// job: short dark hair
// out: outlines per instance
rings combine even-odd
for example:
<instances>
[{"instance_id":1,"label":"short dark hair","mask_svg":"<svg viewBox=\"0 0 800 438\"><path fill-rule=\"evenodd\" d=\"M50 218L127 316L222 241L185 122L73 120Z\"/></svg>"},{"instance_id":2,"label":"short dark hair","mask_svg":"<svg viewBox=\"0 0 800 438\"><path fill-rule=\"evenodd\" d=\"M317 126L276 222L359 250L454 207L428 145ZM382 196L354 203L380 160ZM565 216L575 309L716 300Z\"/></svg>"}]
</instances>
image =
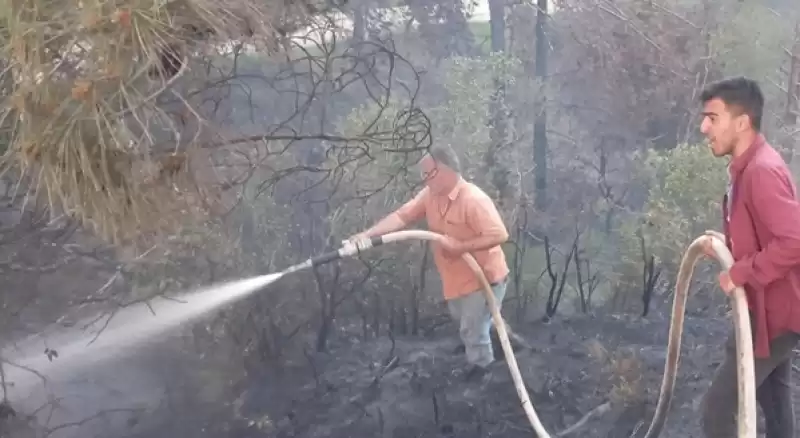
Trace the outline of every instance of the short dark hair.
<instances>
[{"instance_id":1,"label":"short dark hair","mask_svg":"<svg viewBox=\"0 0 800 438\"><path fill-rule=\"evenodd\" d=\"M431 145L428 150L428 153L433 160L448 167L457 173L461 172L460 162L457 154L453 148L448 145Z\"/></svg>"},{"instance_id":2,"label":"short dark hair","mask_svg":"<svg viewBox=\"0 0 800 438\"><path fill-rule=\"evenodd\" d=\"M713 99L717 98L724 102L726 106L733 109L741 114L747 114L751 121L752 126L756 131L760 131L762 122L764 102L764 97L758 83L754 80L743 77L735 77L724 79L711 84L706 87L701 94L700 99L704 104Z\"/></svg>"}]
</instances>

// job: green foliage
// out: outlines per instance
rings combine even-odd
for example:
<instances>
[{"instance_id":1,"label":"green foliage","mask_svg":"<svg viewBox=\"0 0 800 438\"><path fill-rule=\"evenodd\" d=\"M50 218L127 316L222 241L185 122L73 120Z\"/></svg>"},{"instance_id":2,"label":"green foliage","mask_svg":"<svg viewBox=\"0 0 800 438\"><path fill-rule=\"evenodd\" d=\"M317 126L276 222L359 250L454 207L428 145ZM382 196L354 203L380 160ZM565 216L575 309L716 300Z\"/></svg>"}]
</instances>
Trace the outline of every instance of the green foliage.
<instances>
[{"instance_id":1,"label":"green foliage","mask_svg":"<svg viewBox=\"0 0 800 438\"><path fill-rule=\"evenodd\" d=\"M726 163L710 154L707 148L694 145L682 145L671 150L661 153L651 152L645 162L645 167L650 173L652 180L648 202L645 208L645 216L648 225L646 234L653 249L660 262L668 264L677 264L688 243L698 234L709 228L720 228L720 204L727 182Z\"/></svg>"},{"instance_id":2,"label":"green foliage","mask_svg":"<svg viewBox=\"0 0 800 438\"><path fill-rule=\"evenodd\" d=\"M620 252L613 274L617 287L623 290L642 291L642 276L645 260L642 251L642 238L647 256L654 256L657 264L669 279L676 274L678 265L687 245L698 235L708 229L720 229L721 203L727 181L726 162L711 155L706 147L695 145L681 145L669 151L650 151L642 158L640 172L635 178L648 186L647 200L641 212L628 213L616 231Z\"/></svg>"},{"instance_id":3,"label":"green foliage","mask_svg":"<svg viewBox=\"0 0 800 438\"><path fill-rule=\"evenodd\" d=\"M409 153L404 153L393 151L386 147L378 146L368 143L369 150L367 156L351 160L343 160L339 157L332 157L340 162L344 161L345 165L340 165L342 184L338 184L334 197L343 200L360 198L358 208L352 204L347 205L349 215L336 214L336 218L328 218L336 221L341 235L347 235L359 231L412 197L419 188L421 177L415 166L425 151L420 150ZM402 119L409 102L397 100L386 102L373 102L357 107L343 119L339 126L339 131L346 136L369 130L375 132L392 132L398 120ZM367 212L375 212L378 217L371 217Z\"/></svg>"},{"instance_id":4,"label":"green foliage","mask_svg":"<svg viewBox=\"0 0 800 438\"><path fill-rule=\"evenodd\" d=\"M483 187L490 187L489 181L481 181L481 176L486 176L483 157L490 145L491 127L489 123L492 117L492 100L496 89L495 80L506 83L507 93L511 94L517 84L517 79L525 76L519 60L500 53L494 53L486 57L476 58L458 57L449 59L441 66L443 79L442 85L446 94L444 101L427 109L434 131L434 141L448 144L460 153L464 159L463 166L465 175ZM514 158L509 156L505 165L510 165L513 169Z\"/></svg>"},{"instance_id":5,"label":"green foliage","mask_svg":"<svg viewBox=\"0 0 800 438\"><path fill-rule=\"evenodd\" d=\"M485 156L490 145L492 102L495 91L495 79L507 83L507 93L511 94L519 84L517 79L524 76L520 61L499 53L480 58L456 57L445 60L430 76L439 80L438 84L443 93L443 99L428 103L421 109L430 120L432 138L435 143L451 145L462 158L462 170L466 177L488 191L492 186L490 179L491 172L487 172ZM350 183L355 194L363 194L389 185L388 178L396 178L383 202L386 207L408 197L418 189L419 175L413 167L419 157L382 150L369 152L374 161L367 170L363 160L351 164L346 170L350 176L358 172L358 178L346 178ZM386 102L372 102L357 108L349 114L339 128L344 136L368 130L375 132L390 132L403 116L402 111L408 107L408 102L397 100ZM498 164L518 173L522 165L521 157L509 152L501 156L502 162Z\"/></svg>"}]
</instances>

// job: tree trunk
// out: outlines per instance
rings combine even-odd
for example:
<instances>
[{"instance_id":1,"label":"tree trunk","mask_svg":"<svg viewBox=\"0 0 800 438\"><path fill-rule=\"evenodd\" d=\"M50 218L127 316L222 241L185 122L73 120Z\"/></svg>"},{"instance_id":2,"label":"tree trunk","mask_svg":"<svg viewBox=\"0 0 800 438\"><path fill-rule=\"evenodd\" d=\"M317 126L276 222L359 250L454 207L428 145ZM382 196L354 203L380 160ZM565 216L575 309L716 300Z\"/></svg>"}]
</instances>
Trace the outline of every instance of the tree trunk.
<instances>
[{"instance_id":1,"label":"tree trunk","mask_svg":"<svg viewBox=\"0 0 800 438\"><path fill-rule=\"evenodd\" d=\"M497 193L498 206L502 212L504 201L508 196L509 180L509 172L500 157L501 153L507 142L507 115L505 109L505 93L506 85L503 77L495 76L494 81L495 92L492 98L490 110L491 118L491 129L490 133L491 143L484 159L486 167ZM489 0L491 41L492 53L505 53L506 46L505 0Z\"/></svg>"},{"instance_id":2,"label":"tree trunk","mask_svg":"<svg viewBox=\"0 0 800 438\"><path fill-rule=\"evenodd\" d=\"M535 63L535 74L540 82L540 88L541 92L539 98L540 104L534 121L534 151L535 173L535 206L542 211L546 209L548 204L547 193L547 164L548 144L546 132L547 127L546 96L547 56L547 44L545 32L545 27L548 16L548 0L537 0L536 44Z\"/></svg>"},{"instance_id":3,"label":"tree trunk","mask_svg":"<svg viewBox=\"0 0 800 438\"><path fill-rule=\"evenodd\" d=\"M437 61L452 56L468 56L475 53L474 35L468 25L464 2L460 0L405 0L404 2L413 18L417 22L420 35L427 45L427 49Z\"/></svg>"},{"instance_id":4,"label":"tree trunk","mask_svg":"<svg viewBox=\"0 0 800 438\"><path fill-rule=\"evenodd\" d=\"M368 7L362 2L357 2L352 6L353 22L353 39L356 43L365 41L367 32L366 27L366 18Z\"/></svg>"}]
</instances>

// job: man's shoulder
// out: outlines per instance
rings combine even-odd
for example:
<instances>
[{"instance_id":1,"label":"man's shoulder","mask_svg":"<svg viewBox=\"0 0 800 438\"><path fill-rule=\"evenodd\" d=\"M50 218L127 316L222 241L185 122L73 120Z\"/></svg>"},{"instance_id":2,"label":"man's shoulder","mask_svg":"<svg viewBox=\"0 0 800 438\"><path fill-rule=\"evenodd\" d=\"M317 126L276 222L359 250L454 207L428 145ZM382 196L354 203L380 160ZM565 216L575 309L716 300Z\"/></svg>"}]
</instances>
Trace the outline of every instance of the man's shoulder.
<instances>
[{"instance_id":1,"label":"man's shoulder","mask_svg":"<svg viewBox=\"0 0 800 438\"><path fill-rule=\"evenodd\" d=\"M484 190L474 183L469 181L463 181L462 184L463 184L462 191L460 195L464 196L466 200L473 201L479 201L483 202L488 201L492 202L491 198Z\"/></svg>"},{"instance_id":2,"label":"man's shoulder","mask_svg":"<svg viewBox=\"0 0 800 438\"><path fill-rule=\"evenodd\" d=\"M789 173L788 165L787 164L779 152L773 147L767 143L756 153L746 169L747 173L754 174Z\"/></svg>"},{"instance_id":3,"label":"man's shoulder","mask_svg":"<svg viewBox=\"0 0 800 438\"><path fill-rule=\"evenodd\" d=\"M416 200L420 200L428 196L430 191L428 187L424 186L411 198Z\"/></svg>"},{"instance_id":4,"label":"man's shoulder","mask_svg":"<svg viewBox=\"0 0 800 438\"><path fill-rule=\"evenodd\" d=\"M793 179L792 174L786 162L779 152L769 144L765 144L758 152L747 166L744 172L744 177L752 183L760 185L769 184L770 181L780 184L789 184L793 185Z\"/></svg>"}]
</instances>

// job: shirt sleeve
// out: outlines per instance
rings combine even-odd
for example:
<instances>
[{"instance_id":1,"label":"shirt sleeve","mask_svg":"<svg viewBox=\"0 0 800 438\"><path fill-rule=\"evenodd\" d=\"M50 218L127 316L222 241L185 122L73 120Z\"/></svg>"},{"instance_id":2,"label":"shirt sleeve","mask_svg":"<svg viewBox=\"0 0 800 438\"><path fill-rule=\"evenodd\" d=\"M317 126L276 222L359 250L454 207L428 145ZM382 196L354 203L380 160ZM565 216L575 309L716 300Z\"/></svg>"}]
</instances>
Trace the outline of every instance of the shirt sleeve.
<instances>
[{"instance_id":1,"label":"shirt sleeve","mask_svg":"<svg viewBox=\"0 0 800 438\"><path fill-rule=\"evenodd\" d=\"M789 271L800 263L800 226L800 205L794 195L790 176L778 166L763 166L755 169L748 182L752 198L751 202L754 225L766 228L771 239L759 252L735 262L730 271L731 279L736 286L751 285L762 289L776 280L785 276Z\"/></svg>"},{"instance_id":2,"label":"shirt sleeve","mask_svg":"<svg viewBox=\"0 0 800 438\"><path fill-rule=\"evenodd\" d=\"M468 208L466 220L469 226L481 236L494 235L507 235L507 229L494 203L488 195L478 195Z\"/></svg>"},{"instance_id":3,"label":"shirt sleeve","mask_svg":"<svg viewBox=\"0 0 800 438\"><path fill-rule=\"evenodd\" d=\"M399 208L395 212L405 225L409 225L422 219L425 215L425 201L428 194L429 190L426 186L425 188Z\"/></svg>"}]
</instances>

